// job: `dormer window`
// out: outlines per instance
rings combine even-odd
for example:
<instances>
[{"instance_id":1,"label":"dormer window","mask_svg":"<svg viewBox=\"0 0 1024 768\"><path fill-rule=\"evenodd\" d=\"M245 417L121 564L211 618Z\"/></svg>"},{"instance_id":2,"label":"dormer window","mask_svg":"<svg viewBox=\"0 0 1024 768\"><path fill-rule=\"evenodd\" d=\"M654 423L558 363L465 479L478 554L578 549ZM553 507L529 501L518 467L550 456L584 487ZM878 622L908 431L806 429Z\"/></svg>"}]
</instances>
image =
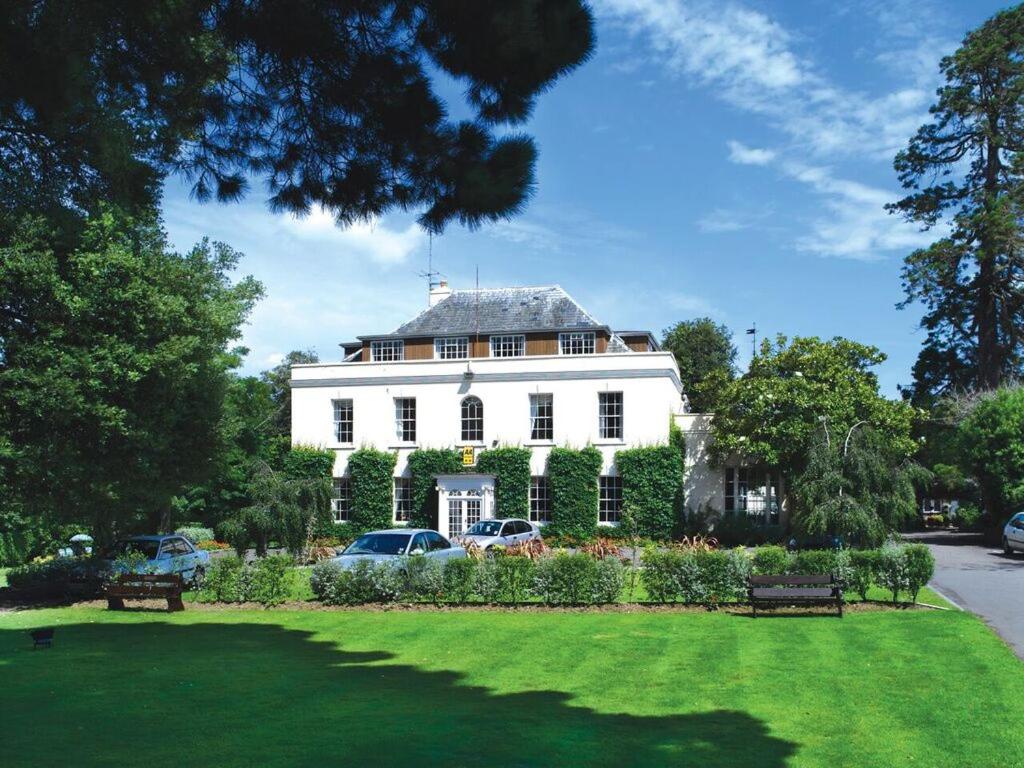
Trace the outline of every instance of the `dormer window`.
<instances>
[{"instance_id":1,"label":"dormer window","mask_svg":"<svg viewBox=\"0 0 1024 768\"><path fill-rule=\"evenodd\" d=\"M404 340L381 340L379 341L371 341L370 349L371 351L371 360L375 362L383 362L400 361L404 360Z\"/></svg>"},{"instance_id":2,"label":"dormer window","mask_svg":"<svg viewBox=\"0 0 1024 768\"><path fill-rule=\"evenodd\" d=\"M525 335L520 334L518 335L492 335L490 338L490 353L492 357L513 357L524 356L526 346L525 339Z\"/></svg>"},{"instance_id":3,"label":"dormer window","mask_svg":"<svg viewBox=\"0 0 1024 768\"><path fill-rule=\"evenodd\" d=\"M445 360L462 359L467 359L469 356L469 344L468 337L442 337L434 339L434 353L435 359Z\"/></svg>"},{"instance_id":4,"label":"dormer window","mask_svg":"<svg viewBox=\"0 0 1024 768\"><path fill-rule=\"evenodd\" d=\"M560 354L567 355L594 354L596 349L595 333L591 331L589 332L568 332L559 334L559 348Z\"/></svg>"}]
</instances>

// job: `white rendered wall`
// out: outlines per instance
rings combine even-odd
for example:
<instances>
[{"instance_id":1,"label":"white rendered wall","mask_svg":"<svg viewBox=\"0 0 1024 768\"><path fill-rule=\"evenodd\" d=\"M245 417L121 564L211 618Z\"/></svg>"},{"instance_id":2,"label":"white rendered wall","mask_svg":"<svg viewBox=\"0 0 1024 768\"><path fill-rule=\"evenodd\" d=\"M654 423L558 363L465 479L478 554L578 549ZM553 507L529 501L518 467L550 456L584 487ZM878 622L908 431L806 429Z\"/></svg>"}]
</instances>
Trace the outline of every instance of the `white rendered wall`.
<instances>
[{"instance_id":1,"label":"white rendered wall","mask_svg":"<svg viewBox=\"0 0 1024 768\"><path fill-rule=\"evenodd\" d=\"M711 414L681 414L676 416L676 422L684 432L686 439L686 448L684 494L685 504L690 509L695 510L702 505L711 507L720 512L724 509L724 473L722 469L712 467L709 454Z\"/></svg>"},{"instance_id":2,"label":"white rendered wall","mask_svg":"<svg viewBox=\"0 0 1024 768\"><path fill-rule=\"evenodd\" d=\"M529 446L533 451L532 473L542 475L551 446L595 444L604 456L603 474L612 471L615 451L630 447L667 442L670 416L680 410L681 400L676 363L669 352L654 352L611 355L547 356L495 359L299 365L292 368L292 444L312 444L337 451L334 476L344 476L351 451L362 446L398 451L397 475L407 474L407 456L413 449L464 446L460 438L460 411L462 398L474 394L484 405L484 440L474 445L479 449L504 444ZM623 392L624 430L623 440L602 440L598 433L598 393L604 391ZM539 443L530 440L529 393L550 393L554 404L554 441ZM417 444L402 444L396 439L394 398L415 397L417 401ZM333 439L333 399L352 399L354 410L354 444L341 446ZM465 376L468 367L474 375Z\"/></svg>"}]
</instances>

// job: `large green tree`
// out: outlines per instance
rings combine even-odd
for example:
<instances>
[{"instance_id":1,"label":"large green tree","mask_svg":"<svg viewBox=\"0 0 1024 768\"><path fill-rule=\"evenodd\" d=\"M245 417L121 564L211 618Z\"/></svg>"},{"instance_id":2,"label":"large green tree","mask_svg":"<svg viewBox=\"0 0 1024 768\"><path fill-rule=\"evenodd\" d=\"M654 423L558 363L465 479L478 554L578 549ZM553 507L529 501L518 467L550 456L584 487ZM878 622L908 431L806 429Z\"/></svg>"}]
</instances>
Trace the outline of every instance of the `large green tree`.
<instances>
[{"instance_id":1,"label":"large green tree","mask_svg":"<svg viewBox=\"0 0 1024 768\"><path fill-rule=\"evenodd\" d=\"M307 364L319 362L319 358L313 350L294 350L289 352L279 364L261 375L261 379L269 389L269 396L274 405L274 411L269 423L274 434L288 438L291 434L291 366L298 364Z\"/></svg>"},{"instance_id":2,"label":"large green tree","mask_svg":"<svg viewBox=\"0 0 1024 768\"><path fill-rule=\"evenodd\" d=\"M197 198L236 199L252 178L267 182L272 209L303 213L320 204L345 223L400 207L421 210L420 223L435 231L454 219L471 225L518 212L533 187L536 150L531 138L506 129L527 119L538 95L590 56L594 42L592 13L582 0L509 0L500 3L436 0L8 0L0 17L0 227L5 212L70 206L90 211L96 200L152 204L165 174L176 171L190 181ZM434 82L452 78L465 99L453 109L467 119L453 119Z\"/></svg>"},{"instance_id":3,"label":"large green tree","mask_svg":"<svg viewBox=\"0 0 1024 768\"><path fill-rule=\"evenodd\" d=\"M728 328L723 324L717 324L709 317L679 322L663 331L662 347L673 353L680 371L680 378L692 412L709 412L715 410L718 395L723 384L734 377L737 351Z\"/></svg>"},{"instance_id":4,"label":"large green tree","mask_svg":"<svg viewBox=\"0 0 1024 768\"><path fill-rule=\"evenodd\" d=\"M0 459L6 494L28 515L88 523L101 539L136 524L154 528L168 519L172 497L188 484L210 475L220 441L219 424L233 356L226 351L262 290L254 280L230 281L239 255L226 246L204 242L183 256L171 251L155 217L133 218L110 209L87 219L78 234L41 220L26 220L0 252Z\"/></svg>"},{"instance_id":5,"label":"large green tree","mask_svg":"<svg viewBox=\"0 0 1024 768\"><path fill-rule=\"evenodd\" d=\"M1001 389L978 398L960 425L959 430L964 469L977 479L983 505L990 521L1001 525L1010 513L1024 505L1024 387L1016 386Z\"/></svg>"},{"instance_id":6,"label":"large green tree","mask_svg":"<svg viewBox=\"0 0 1024 768\"><path fill-rule=\"evenodd\" d=\"M1001 12L967 36L959 49L939 63L945 82L931 111L932 117L895 158L895 168L908 195L888 208L927 228L949 223L949 233L930 246L908 255L903 272L905 306L917 303L924 305L923 327L928 336L914 369L916 394L920 399L957 389L990 389L1022 372L1024 329L1024 260L1020 228L1024 192L1024 5Z\"/></svg>"},{"instance_id":7,"label":"large green tree","mask_svg":"<svg viewBox=\"0 0 1024 768\"><path fill-rule=\"evenodd\" d=\"M878 379L870 369L886 359L877 348L841 338L824 341L815 337L796 337L791 341L780 335L774 341L766 339L745 374L724 386L719 407L712 423L712 455L719 460L736 455L759 461L782 470L784 476L793 479L805 470L815 437L824 427L833 435L846 435L856 424L870 426L894 456L906 458L913 454L917 444L910 436L915 410L904 402L886 399L879 392Z\"/></svg>"}]
</instances>

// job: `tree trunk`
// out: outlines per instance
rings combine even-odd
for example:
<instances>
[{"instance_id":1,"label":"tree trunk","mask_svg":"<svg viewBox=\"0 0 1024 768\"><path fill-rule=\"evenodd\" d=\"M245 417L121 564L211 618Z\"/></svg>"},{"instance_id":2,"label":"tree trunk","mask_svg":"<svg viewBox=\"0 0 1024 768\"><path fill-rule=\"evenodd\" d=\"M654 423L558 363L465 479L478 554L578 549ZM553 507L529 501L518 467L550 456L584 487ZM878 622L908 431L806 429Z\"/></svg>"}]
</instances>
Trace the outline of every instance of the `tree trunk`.
<instances>
[{"instance_id":1,"label":"tree trunk","mask_svg":"<svg viewBox=\"0 0 1024 768\"><path fill-rule=\"evenodd\" d=\"M996 227L995 217L1000 189L999 173L1001 167L998 143L991 137L986 144L986 162L984 186L984 219L978 236L979 242L977 288L975 311L975 320L978 334L977 347L978 385L980 389L989 390L997 388L1001 382L1003 369L998 332L999 315L996 266L998 245L993 231ZM990 125L998 125L998 115L990 116Z\"/></svg>"}]
</instances>

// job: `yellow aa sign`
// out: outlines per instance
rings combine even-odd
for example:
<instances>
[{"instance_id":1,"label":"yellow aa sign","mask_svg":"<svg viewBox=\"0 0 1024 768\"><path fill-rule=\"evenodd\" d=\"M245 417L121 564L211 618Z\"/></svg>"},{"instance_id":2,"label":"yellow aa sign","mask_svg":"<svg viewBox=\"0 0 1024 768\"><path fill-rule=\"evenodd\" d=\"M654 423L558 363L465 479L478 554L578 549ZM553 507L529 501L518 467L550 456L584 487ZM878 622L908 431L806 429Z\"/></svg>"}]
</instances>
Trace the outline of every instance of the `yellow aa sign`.
<instances>
[{"instance_id":1,"label":"yellow aa sign","mask_svg":"<svg viewBox=\"0 0 1024 768\"><path fill-rule=\"evenodd\" d=\"M465 466L470 466L475 463L474 448L471 446L466 446L461 449L462 453L462 464Z\"/></svg>"}]
</instances>

